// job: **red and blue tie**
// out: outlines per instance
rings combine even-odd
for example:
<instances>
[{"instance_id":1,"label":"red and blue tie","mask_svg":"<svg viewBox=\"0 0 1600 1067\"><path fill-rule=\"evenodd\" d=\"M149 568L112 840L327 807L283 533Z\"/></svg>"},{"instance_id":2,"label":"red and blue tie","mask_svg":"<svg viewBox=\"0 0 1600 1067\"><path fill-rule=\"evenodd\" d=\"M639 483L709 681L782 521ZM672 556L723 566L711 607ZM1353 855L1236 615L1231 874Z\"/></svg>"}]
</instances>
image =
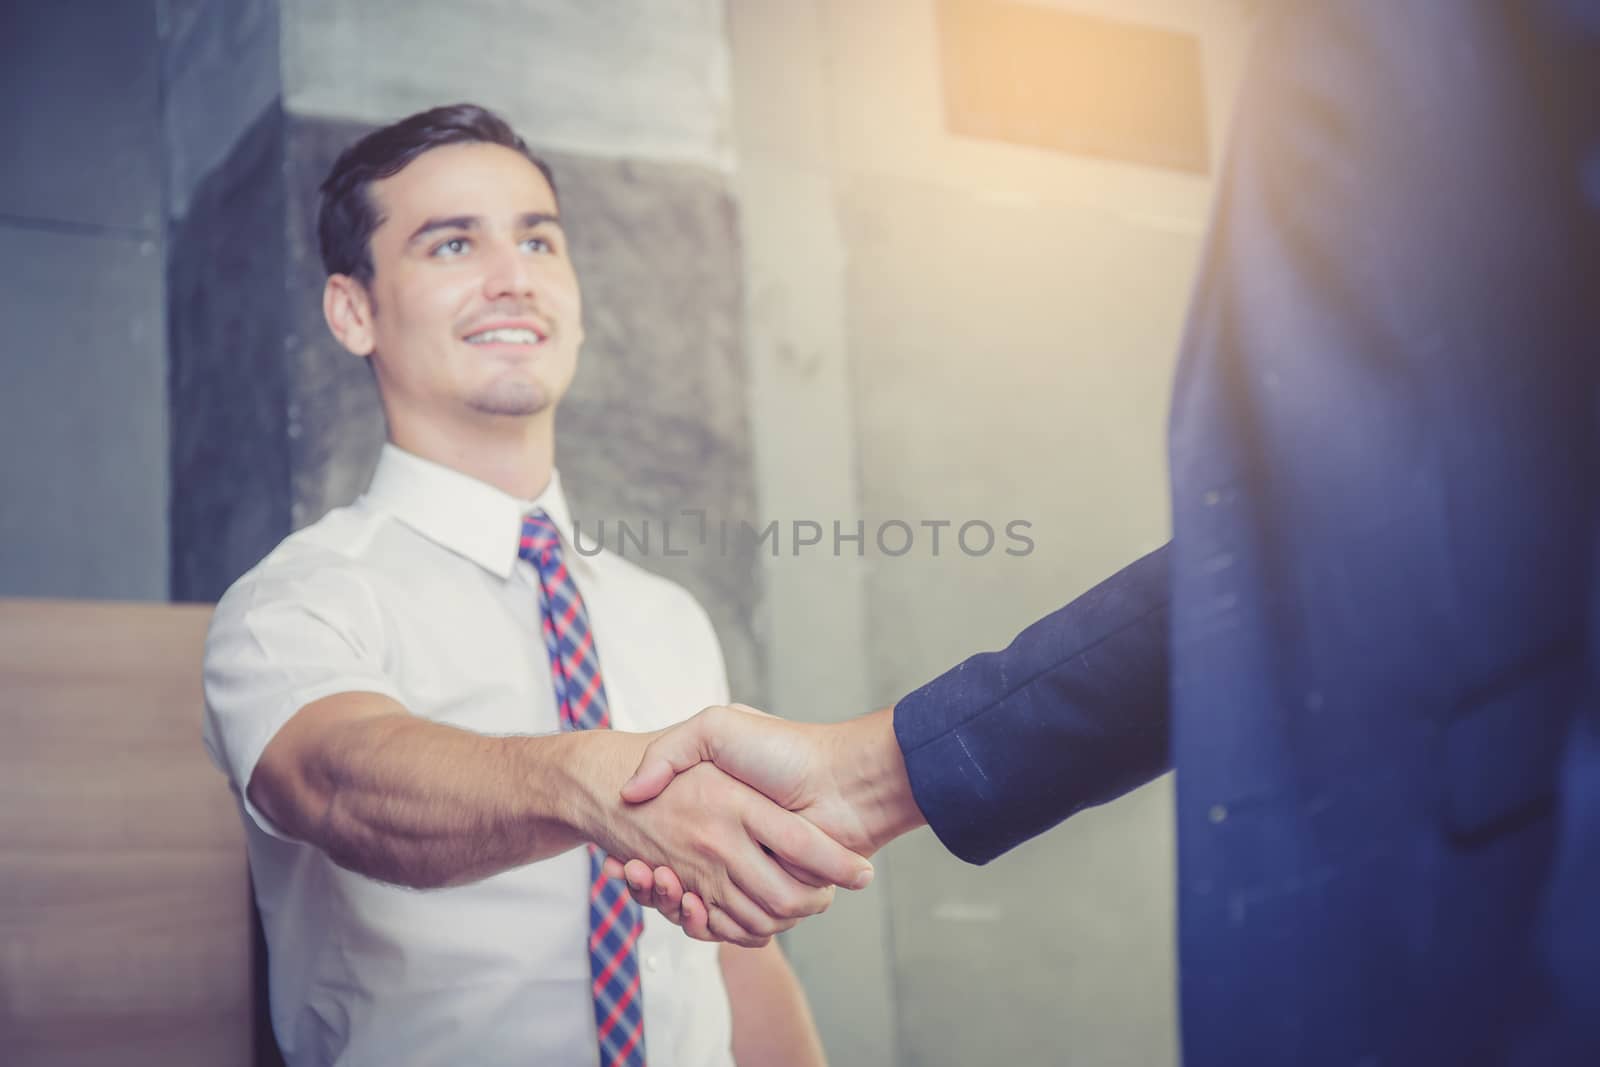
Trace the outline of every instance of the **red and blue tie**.
<instances>
[{"instance_id":1,"label":"red and blue tie","mask_svg":"<svg viewBox=\"0 0 1600 1067\"><path fill-rule=\"evenodd\" d=\"M564 562L557 528L544 511L536 510L524 518L519 555L537 570L543 611L542 630L552 674L562 730L610 729L608 704L585 605ZM642 912L620 880L608 879L602 873L603 852L590 843L589 946L594 1007L601 1067L645 1067L641 988L636 944L643 925Z\"/></svg>"}]
</instances>

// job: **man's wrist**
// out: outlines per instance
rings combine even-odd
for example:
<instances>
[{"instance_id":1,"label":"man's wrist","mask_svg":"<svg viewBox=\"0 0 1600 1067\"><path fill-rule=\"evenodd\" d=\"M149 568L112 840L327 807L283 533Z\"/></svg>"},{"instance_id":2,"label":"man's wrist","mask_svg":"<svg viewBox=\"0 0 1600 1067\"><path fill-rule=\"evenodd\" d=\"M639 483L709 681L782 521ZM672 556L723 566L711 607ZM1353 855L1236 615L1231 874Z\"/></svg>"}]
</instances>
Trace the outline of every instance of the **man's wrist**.
<instances>
[{"instance_id":1,"label":"man's wrist","mask_svg":"<svg viewBox=\"0 0 1600 1067\"><path fill-rule=\"evenodd\" d=\"M579 839L608 848L615 844L616 829L625 804L620 797L621 786L635 770L652 735L605 730L571 732L529 740L541 742L535 766L529 772L537 778L536 791L545 791L545 800L537 806Z\"/></svg>"},{"instance_id":2,"label":"man's wrist","mask_svg":"<svg viewBox=\"0 0 1600 1067\"><path fill-rule=\"evenodd\" d=\"M893 728L893 708L886 708L838 725L835 738L840 790L848 804L858 814L873 853L892 840L927 823L912 792L903 756Z\"/></svg>"}]
</instances>

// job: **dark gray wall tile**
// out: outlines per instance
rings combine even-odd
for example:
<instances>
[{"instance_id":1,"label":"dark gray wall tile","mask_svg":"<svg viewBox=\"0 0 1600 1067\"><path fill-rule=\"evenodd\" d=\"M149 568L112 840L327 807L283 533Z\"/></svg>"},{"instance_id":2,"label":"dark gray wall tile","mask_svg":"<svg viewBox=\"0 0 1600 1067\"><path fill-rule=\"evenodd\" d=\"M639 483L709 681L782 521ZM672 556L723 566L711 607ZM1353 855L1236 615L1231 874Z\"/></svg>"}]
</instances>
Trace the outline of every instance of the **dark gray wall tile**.
<instances>
[{"instance_id":1,"label":"dark gray wall tile","mask_svg":"<svg viewBox=\"0 0 1600 1067\"><path fill-rule=\"evenodd\" d=\"M283 169L284 120L274 105L248 129L224 164L195 190L189 213L171 235L169 270L173 495L171 501L173 597L182 600L213 600L290 531L290 457L288 437L288 357L285 351L285 187Z\"/></svg>"},{"instance_id":2,"label":"dark gray wall tile","mask_svg":"<svg viewBox=\"0 0 1600 1067\"><path fill-rule=\"evenodd\" d=\"M167 586L165 373L159 245L148 239L49 232L0 225L0 321L6 329L0 360L6 386L0 389L0 595L164 600Z\"/></svg>"},{"instance_id":3,"label":"dark gray wall tile","mask_svg":"<svg viewBox=\"0 0 1600 1067\"><path fill-rule=\"evenodd\" d=\"M292 116L286 144L289 200L285 236L288 253L286 344L291 366L291 426L293 524L296 529L314 522L330 509L350 502L365 489L385 436L384 420L372 372L365 361L351 355L332 337L322 316L321 299L325 278L315 234L319 187L340 151L374 127L355 123Z\"/></svg>"},{"instance_id":4,"label":"dark gray wall tile","mask_svg":"<svg viewBox=\"0 0 1600 1067\"><path fill-rule=\"evenodd\" d=\"M161 214L160 64L154 0L57 0L51 3L7 3L0 6L0 98L8 105L0 110L0 138L10 162L0 169L0 212L13 216L158 231Z\"/></svg>"}]
</instances>

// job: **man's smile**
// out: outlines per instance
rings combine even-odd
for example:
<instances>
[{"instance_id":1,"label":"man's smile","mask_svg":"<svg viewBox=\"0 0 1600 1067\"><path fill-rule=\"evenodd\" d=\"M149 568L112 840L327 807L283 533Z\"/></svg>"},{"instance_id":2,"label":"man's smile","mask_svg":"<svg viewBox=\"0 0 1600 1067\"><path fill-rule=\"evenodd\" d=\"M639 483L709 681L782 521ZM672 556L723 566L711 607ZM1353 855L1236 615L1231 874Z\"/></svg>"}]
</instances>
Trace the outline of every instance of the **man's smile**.
<instances>
[{"instance_id":1,"label":"man's smile","mask_svg":"<svg viewBox=\"0 0 1600 1067\"><path fill-rule=\"evenodd\" d=\"M466 343L478 346L500 346L505 345L525 347L542 345L548 339L548 330L527 320L493 322L483 325L466 334L463 338Z\"/></svg>"}]
</instances>

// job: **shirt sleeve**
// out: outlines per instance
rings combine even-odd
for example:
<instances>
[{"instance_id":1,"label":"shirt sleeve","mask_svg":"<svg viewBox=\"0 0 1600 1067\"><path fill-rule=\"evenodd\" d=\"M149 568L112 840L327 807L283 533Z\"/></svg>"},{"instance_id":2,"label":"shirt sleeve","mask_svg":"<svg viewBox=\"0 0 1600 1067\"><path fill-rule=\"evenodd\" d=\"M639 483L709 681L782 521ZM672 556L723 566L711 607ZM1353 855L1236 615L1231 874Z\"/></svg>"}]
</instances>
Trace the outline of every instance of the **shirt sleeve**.
<instances>
[{"instance_id":1,"label":"shirt sleeve","mask_svg":"<svg viewBox=\"0 0 1600 1067\"><path fill-rule=\"evenodd\" d=\"M278 731L298 710L321 698L341 692L373 692L401 700L386 664L384 620L370 589L353 567L343 560L269 560L234 584L218 605L208 633L204 661L205 714L203 736L212 761L228 776L249 817L268 835L293 841L250 802L247 787L262 752Z\"/></svg>"}]
</instances>

